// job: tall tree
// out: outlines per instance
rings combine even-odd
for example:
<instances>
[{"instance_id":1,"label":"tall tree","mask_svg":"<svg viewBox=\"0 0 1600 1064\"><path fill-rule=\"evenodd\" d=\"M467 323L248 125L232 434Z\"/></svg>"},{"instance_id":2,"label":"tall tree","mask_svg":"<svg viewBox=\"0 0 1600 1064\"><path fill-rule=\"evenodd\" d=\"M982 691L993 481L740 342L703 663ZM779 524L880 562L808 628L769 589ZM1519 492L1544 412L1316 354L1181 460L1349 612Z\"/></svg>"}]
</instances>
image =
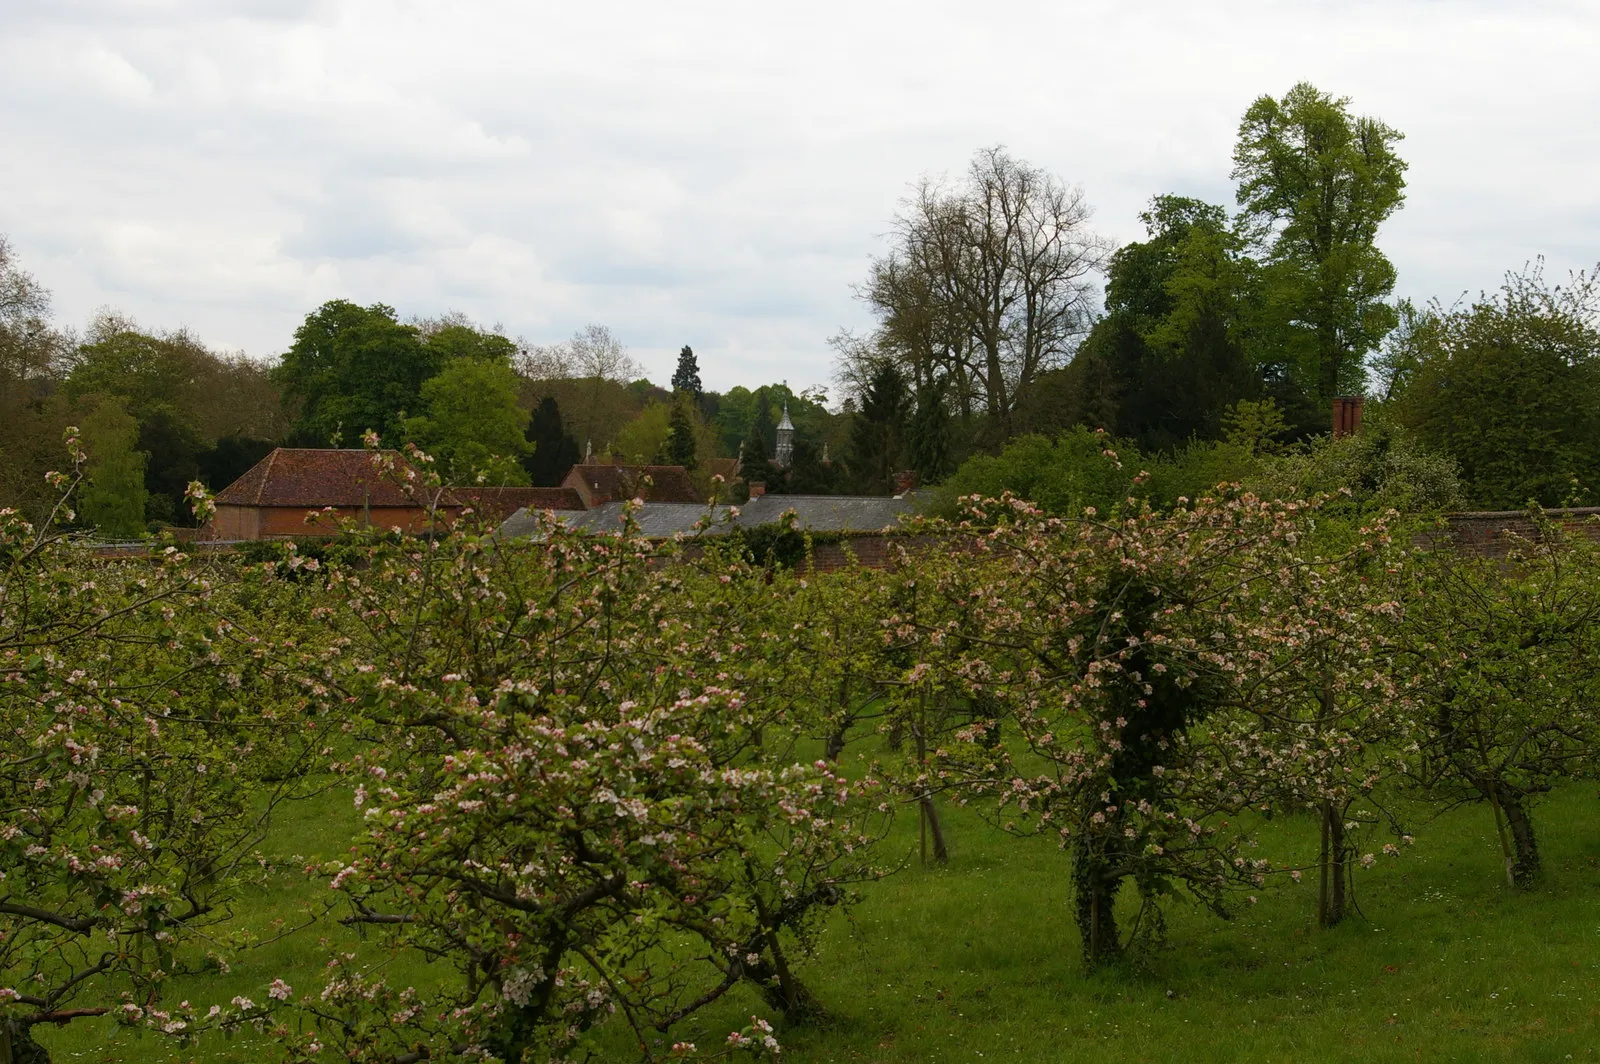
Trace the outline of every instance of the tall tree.
<instances>
[{"instance_id":1,"label":"tall tree","mask_svg":"<svg viewBox=\"0 0 1600 1064\"><path fill-rule=\"evenodd\" d=\"M1379 226L1403 203L1406 165L1393 150L1402 135L1376 118L1351 115L1348 97L1334 97L1302 81L1280 99L1262 95L1245 111L1233 157L1241 217L1269 267L1264 278L1266 307L1276 316L1279 343L1294 359L1296 373L1321 410L1330 411L1332 396L1362 388L1362 362L1397 322L1395 309L1385 302L1395 286L1395 269L1375 244Z\"/></svg>"},{"instance_id":2,"label":"tall tree","mask_svg":"<svg viewBox=\"0 0 1600 1064\"><path fill-rule=\"evenodd\" d=\"M1071 421L1114 431L1148 451L1172 450L1192 438L1217 439L1222 413L1233 402L1257 395L1276 374L1273 351L1255 351L1252 341L1258 272L1230 225L1224 208L1188 197L1158 195L1140 216L1148 233L1146 240L1125 245L1111 257L1106 294L1106 315L1097 322L1068 371L1067 405L1074 407Z\"/></svg>"},{"instance_id":3,"label":"tall tree","mask_svg":"<svg viewBox=\"0 0 1600 1064\"><path fill-rule=\"evenodd\" d=\"M895 362L885 359L880 362L870 377L867 389L861 397L860 409L852 429L848 462L858 490L871 494L886 494L894 488L896 474L905 468L905 435L910 403L905 377Z\"/></svg>"},{"instance_id":4,"label":"tall tree","mask_svg":"<svg viewBox=\"0 0 1600 1064\"><path fill-rule=\"evenodd\" d=\"M508 363L517 355L516 343L499 332L479 328L465 319L452 318L444 322L424 322L419 327L424 344L437 355L441 366L459 358Z\"/></svg>"},{"instance_id":5,"label":"tall tree","mask_svg":"<svg viewBox=\"0 0 1600 1064\"><path fill-rule=\"evenodd\" d=\"M977 152L962 183L954 187L924 179L894 223L894 249L874 262L861 294L879 315L879 333L869 357L888 355L900 363L914 385L926 385L935 374L950 378L957 408L965 416L982 409L993 444L1012 434L1014 409L1042 372L1066 362L1091 322L1096 293L1091 279L1110 249L1106 241L1088 229L1089 207L1081 191L995 147Z\"/></svg>"},{"instance_id":6,"label":"tall tree","mask_svg":"<svg viewBox=\"0 0 1600 1064\"><path fill-rule=\"evenodd\" d=\"M50 292L21 267L4 235L0 235L0 506L13 507L38 520L56 501L42 474L62 464L61 434L71 419L57 388L72 345L52 324Z\"/></svg>"},{"instance_id":7,"label":"tall tree","mask_svg":"<svg viewBox=\"0 0 1600 1064\"><path fill-rule=\"evenodd\" d=\"M308 315L296 332L293 344L273 372L274 381L282 387L285 401L298 409L292 435L301 444L316 446L355 446L368 429L392 442L401 435L403 415L418 413L422 405L421 385L440 370L441 354L420 340L418 327L399 323L393 308L378 303L364 308L346 300L332 300Z\"/></svg>"},{"instance_id":8,"label":"tall tree","mask_svg":"<svg viewBox=\"0 0 1600 1064\"><path fill-rule=\"evenodd\" d=\"M937 378L916 390L914 409L907 427L907 450L911 466L916 472L921 483L931 485L941 481L955 469L951 436L951 416L948 408L947 387L945 378Z\"/></svg>"},{"instance_id":9,"label":"tall tree","mask_svg":"<svg viewBox=\"0 0 1600 1064\"><path fill-rule=\"evenodd\" d=\"M8 241L0 234L0 388L8 399L19 394L26 381L54 376L64 350L60 336L52 326L50 293L19 265Z\"/></svg>"},{"instance_id":10,"label":"tall tree","mask_svg":"<svg viewBox=\"0 0 1600 1064\"><path fill-rule=\"evenodd\" d=\"M698 402L703 393L703 389L696 357L691 347L686 345L680 350L677 366L671 381L673 391L689 394Z\"/></svg>"},{"instance_id":11,"label":"tall tree","mask_svg":"<svg viewBox=\"0 0 1600 1064\"><path fill-rule=\"evenodd\" d=\"M692 472L697 466L697 438L695 415L688 404L690 393L685 391L682 397L672 404L668 433L663 449L663 456L669 464L678 465Z\"/></svg>"},{"instance_id":12,"label":"tall tree","mask_svg":"<svg viewBox=\"0 0 1600 1064\"><path fill-rule=\"evenodd\" d=\"M531 403L552 394L560 404L566 424L581 448L601 451L614 441L618 432L657 398L665 398L660 389L642 394L630 386L643 372L619 338L604 325L590 324L563 343L532 347L519 354L516 364L519 373L529 382L524 391Z\"/></svg>"},{"instance_id":13,"label":"tall tree","mask_svg":"<svg viewBox=\"0 0 1600 1064\"><path fill-rule=\"evenodd\" d=\"M137 450L138 423L126 409L125 399L105 396L83 422L83 444L90 457L88 471L79 500L80 516L85 523L96 528L102 537L124 539L139 536L145 532L145 509L147 496L144 479L145 454Z\"/></svg>"},{"instance_id":14,"label":"tall tree","mask_svg":"<svg viewBox=\"0 0 1600 1064\"><path fill-rule=\"evenodd\" d=\"M530 448L525 433L530 417L518 402L518 379L508 362L463 358L452 362L421 386L420 398L426 413L406 421L406 430L421 445L432 452L447 483L468 484L481 480L496 485L526 483L527 475L520 462Z\"/></svg>"},{"instance_id":15,"label":"tall tree","mask_svg":"<svg viewBox=\"0 0 1600 1064\"><path fill-rule=\"evenodd\" d=\"M578 463L580 454L577 442L565 431L559 406L554 396L545 396L534 410L526 435L533 450L522 459L524 467L534 486L551 487L559 485L573 465Z\"/></svg>"}]
</instances>

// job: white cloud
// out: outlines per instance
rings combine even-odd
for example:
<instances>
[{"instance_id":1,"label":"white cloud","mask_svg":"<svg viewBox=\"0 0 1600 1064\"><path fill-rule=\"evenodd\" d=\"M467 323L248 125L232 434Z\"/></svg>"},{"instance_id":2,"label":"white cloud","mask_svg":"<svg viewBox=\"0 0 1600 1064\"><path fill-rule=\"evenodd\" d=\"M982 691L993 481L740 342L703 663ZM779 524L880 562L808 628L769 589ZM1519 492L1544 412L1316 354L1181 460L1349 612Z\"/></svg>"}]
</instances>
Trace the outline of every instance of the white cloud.
<instances>
[{"instance_id":1,"label":"white cloud","mask_svg":"<svg viewBox=\"0 0 1600 1064\"><path fill-rule=\"evenodd\" d=\"M0 126L9 168L0 225L70 318L111 303L152 324L188 324L213 343L266 355L282 350L302 316L328 297L387 302L412 315L457 307L536 341L557 340L589 320L607 322L663 380L681 343L694 344L710 385L827 379L829 333L867 320L851 294L908 184L924 172L959 171L976 147L996 143L1085 187L1101 229L1122 240L1140 236L1136 215L1152 194L1175 191L1229 201L1233 132L1248 101L1306 78L1405 131L1411 198L1383 234L1406 295L1453 297L1544 251L1557 271L1600 257L1600 218L1590 189L1600 147L1586 130L1600 93L1588 71L1600 42L1600 13L1585 3L1435 2L1015 3L997 12L966 3L557 3L340 0L15 0L0 47Z\"/></svg>"}]
</instances>

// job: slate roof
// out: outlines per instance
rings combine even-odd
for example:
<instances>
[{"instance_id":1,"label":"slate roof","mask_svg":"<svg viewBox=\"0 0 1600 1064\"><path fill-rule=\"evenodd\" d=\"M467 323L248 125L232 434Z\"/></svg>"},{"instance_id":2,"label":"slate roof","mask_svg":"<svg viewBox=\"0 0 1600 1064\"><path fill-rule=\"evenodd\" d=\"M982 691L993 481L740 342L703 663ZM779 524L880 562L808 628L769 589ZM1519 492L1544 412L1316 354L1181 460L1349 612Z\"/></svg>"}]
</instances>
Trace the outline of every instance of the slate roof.
<instances>
[{"instance_id":1,"label":"slate roof","mask_svg":"<svg viewBox=\"0 0 1600 1064\"><path fill-rule=\"evenodd\" d=\"M363 449L312 449L277 448L214 497L217 505L311 508L328 506L361 507L407 507L417 505L393 478L376 468L373 453ZM402 473L411 466L396 456L397 469ZM441 501L450 506L454 501L448 497Z\"/></svg>"},{"instance_id":2,"label":"slate roof","mask_svg":"<svg viewBox=\"0 0 1600 1064\"><path fill-rule=\"evenodd\" d=\"M746 527L777 522L785 511L795 510L797 527L805 530L835 532L861 532L878 531L897 525L901 516L916 512L916 502L908 497L765 494L750 501L742 507L737 523Z\"/></svg>"},{"instance_id":3,"label":"slate roof","mask_svg":"<svg viewBox=\"0 0 1600 1064\"><path fill-rule=\"evenodd\" d=\"M741 527L752 527L775 522L789 509L795 509L797 528L822 532L875 532L897 525L899 516L917 511L915 499L894 497L789 495L763 495L740 507L733 523ZM679 532L689 533L708 511L704 503L645 502L634 517L646 538L667 538ZM614 534L621 530L624 501L613 501L584 512L559 512L554 516L569 527ZM537 517L521 510L501 526L499 534L510 539L536 534ZM717 506L713 520L720 523L727 519L729 507Z\"/></svg>"},{"instance_id":4,"label":"slate roof","mask_svg":"<svg viewBox=\"0 0 1600 1064\"><path fill-rule=\"evenodd\" d=\"M581 464L571 467L564 481L564 486L575 477L581 478L595 498L596 503L630 498L641 490L646 501L673 503L705 503L683 467L672 465L627 466L623 465ZM642 486L645 476L653 482L647 487Z\"/></svg>"}]
</instances>

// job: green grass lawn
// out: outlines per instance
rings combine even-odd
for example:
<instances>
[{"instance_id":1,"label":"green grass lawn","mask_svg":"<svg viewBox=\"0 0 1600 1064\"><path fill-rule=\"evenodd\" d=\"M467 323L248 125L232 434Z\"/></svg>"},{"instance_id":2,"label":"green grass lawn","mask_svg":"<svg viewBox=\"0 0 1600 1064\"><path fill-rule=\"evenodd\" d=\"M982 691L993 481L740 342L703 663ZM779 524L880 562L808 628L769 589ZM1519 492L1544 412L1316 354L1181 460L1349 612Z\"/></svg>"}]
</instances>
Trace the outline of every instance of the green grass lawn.
<instances>
[{"instance_id":1,"label":"green grass lawn","mask_svg":"<svg viewBox=\"0 0 1600 1064\"><path fill-rule=\"evenodd\" d=\"M1000 837L968 811L946 810L953 857L949 868L925 869L915 865L916 821L906 816L885 854L912 859L904 871L868 889L860 907L836 919L803 972L834 1018L814 1028L778 1030L791 1061L1529 1061L1600 1061L1600 811L1592 785L1560 791L1537 810L1547 868L1537 889L1514 895L1505 886L1488 810L1464 808L1416 829L1416 846L1358 876L1357 900L1364 914L1329 933L1313 927L1314 885L1269 884L1257 903L1229 922L1177 903L1168 912L1168 945L1138 969L1084 976L1069 915L1065 856L1046 841ZM245 1038L181 1051L152 1037L132 1038L109 1024L83 1023L43 1034L59 1061L244 1062L271 1059L268 1047ZM317 940L352 934L336 925L302 932L241 957L229 974L180 982L177 992L198 1002L261 995L268 980L287 971L290 983L312 986L325 949ZM274 836L274 854L309 859L337 856L354 821L346 804L330 795L297 809ZM326 888L286 869L271 887L243 901L239 910L264 929L326 895ZM742 993L676 1029L673 1036L713 1047L760 1009L754 996ZM1315 845L1312 821L1269 823L1275 847ZM392 973L403 980L429 978L419 970ZM619 1031L616 1059L631 1059Z\"/></svg>"}]
</instances>

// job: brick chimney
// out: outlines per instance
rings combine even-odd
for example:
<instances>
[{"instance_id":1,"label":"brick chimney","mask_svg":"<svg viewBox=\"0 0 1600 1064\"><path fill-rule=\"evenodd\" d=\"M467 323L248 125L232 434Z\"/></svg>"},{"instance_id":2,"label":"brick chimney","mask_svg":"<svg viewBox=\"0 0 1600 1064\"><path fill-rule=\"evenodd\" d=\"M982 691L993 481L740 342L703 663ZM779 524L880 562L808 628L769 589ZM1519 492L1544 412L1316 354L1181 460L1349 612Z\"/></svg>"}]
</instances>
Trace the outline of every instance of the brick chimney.
<instances>
[{"instance_id":1,"label":"brick chimney","mask_svg":"<svg viewBox=\"0 0 1600 1064\"><path fill-rule=\"evenodd\" d=\"M895 475L895 496L903 496L917 487L918 479L917 473L913 470L904 470Z\"/></svg>"},{"instance_id":2,"label":"brick chimney","mask_svg":"<svg viewBox=\"0 0 1600 1064\"><path fill-rule=\"evenodd\" d=\"M1340 396L1333 399L1333 437L1336 439L1354 435L1358 432L1361 424L1364 399L1360 396Z\"/></svg>"},{"instance_id":3,"label":"brick chimney","mask_svg":"<svg viewBox=\"0 0 1600 1064\"><path fill-rule=\"evenodd\" d=\"M764 482L750 482L748 486L749 488L749 497L752 499L760 497L764 495L766 490L766 486Z\"/></svg>"}]
</instances>

